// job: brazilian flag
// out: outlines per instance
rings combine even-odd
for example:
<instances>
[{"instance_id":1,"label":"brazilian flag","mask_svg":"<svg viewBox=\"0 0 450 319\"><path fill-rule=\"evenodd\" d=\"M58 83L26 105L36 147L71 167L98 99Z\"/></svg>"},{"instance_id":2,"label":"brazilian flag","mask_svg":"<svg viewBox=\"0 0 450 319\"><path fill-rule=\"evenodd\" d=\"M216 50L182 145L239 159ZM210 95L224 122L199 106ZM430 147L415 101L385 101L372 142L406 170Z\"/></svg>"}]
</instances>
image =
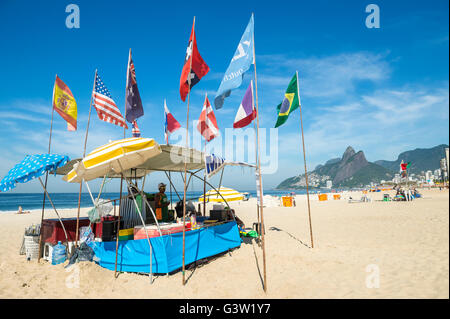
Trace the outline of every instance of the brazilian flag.
<instances>
[{"instance_id":1,"label":"brazilian flag","mask_svg":"<svg viewBox=\"0 0 450 319\"><path fill-rule=\"evenodd\" d=\"M298 108L300 104L300 100L298 94L298 89L297 82L298 84L297 72L291 80L286 91L284 99L281 103L277 106L278 116L275 128L279 127L287 121L288 117L294 110Z\"/></svg>"}]
</instances>

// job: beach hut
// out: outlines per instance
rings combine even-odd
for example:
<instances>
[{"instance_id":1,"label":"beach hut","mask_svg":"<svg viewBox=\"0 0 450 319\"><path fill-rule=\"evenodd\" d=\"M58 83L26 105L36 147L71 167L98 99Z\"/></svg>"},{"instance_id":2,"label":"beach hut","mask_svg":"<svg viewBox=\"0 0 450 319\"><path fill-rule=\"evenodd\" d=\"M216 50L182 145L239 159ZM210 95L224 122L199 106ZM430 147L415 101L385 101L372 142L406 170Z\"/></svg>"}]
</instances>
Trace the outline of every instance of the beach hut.
<instances>
[{"instance_id":1,"label":"beach hut","mask_svg":"<svg viewBox=\"0 0 450 319\"><path fill-rule=\"evenodd\" d=\"M126 184L130 194L124 196L120 195L120 200L131 199L138 215L142 216L142 207L137 204L136 198L139 194L143 202L153 216L157 225L148 227L142 217L141 222L147 238L119 241L118 235L116 241L90 242L96 256L96 262L101 266L111 270L129 272L148 273L152 276L155 273L167 274L182 267L183 241L185 245L185 263L189 264L201 259L222 253L241 245L239 230L235 219L219 223L191 229L187 223L182 225L183 232L178 232L167 235L163 234L154 212L152 206L143 191L146 175L156 171L164 171L180 201L184 200L179 195L170 178L169 172L183 172L186 166L189 177L185 182L188 186L192 178L200 179L215 190L214 186L196 173L205 170L206 155L198 150L172 145L160 145L152 139L138 138L128 138L112 142L96 149L70 168L65 167L61 172L69 172L62 178L66 181L73 183L87 182L96 178L121 178ZM142 186L132 192L132 187L137 187L137 183L133 185L131 179L142 179ZM233 162L225 162L215 168L220 171L226 164L237 165ZM123 207L119 204L119 226ZM218 195L228 205L226 199L219 191ZM159 236L152 237L156 226ZM243 163L241 165L253 166Z\"/></svg>"},{"instance_id":2,"label":"beach hut","mask_svg":"<svg viewBox=\"0 0 450 319\"><path fill-rule=\"evenodd\" d=\"M231 188L223 187L221 186L218 190L212 189L207 192L199 197L197 201L202 202L205 200L208 204L208 202L218 202L222 203L224 202L239 201L244 199L244 194L237 191Z\"/></svg>"}]
</instances>

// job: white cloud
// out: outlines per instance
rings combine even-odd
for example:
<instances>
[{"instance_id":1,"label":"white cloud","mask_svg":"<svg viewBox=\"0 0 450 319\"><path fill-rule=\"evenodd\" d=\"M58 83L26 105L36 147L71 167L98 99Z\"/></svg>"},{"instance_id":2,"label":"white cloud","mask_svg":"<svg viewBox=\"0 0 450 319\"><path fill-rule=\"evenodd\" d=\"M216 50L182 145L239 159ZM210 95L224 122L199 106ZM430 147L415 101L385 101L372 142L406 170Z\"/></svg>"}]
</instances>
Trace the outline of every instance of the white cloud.
<instances>
[{"instance_id":1,"label":"white cloud","mask_svg":"<svg viewBox=\"0 0 450 319\"><path fill-rule=\"evenodd\" d=\"M324 57L294 58L283 55L268 55L258 56L259 60L262 60L263 67L260 76L262 86L281 87L286 88L295 71L299 71L299 78L300 94L305 96L314 97L333 97L344 96L354 91L358 81L379 81L389 77L390 71L389 65L385 59L386 54L375 54L368 52L358 52L356 53L345 53L337 55Z\"/></svg>"}]
</instances>

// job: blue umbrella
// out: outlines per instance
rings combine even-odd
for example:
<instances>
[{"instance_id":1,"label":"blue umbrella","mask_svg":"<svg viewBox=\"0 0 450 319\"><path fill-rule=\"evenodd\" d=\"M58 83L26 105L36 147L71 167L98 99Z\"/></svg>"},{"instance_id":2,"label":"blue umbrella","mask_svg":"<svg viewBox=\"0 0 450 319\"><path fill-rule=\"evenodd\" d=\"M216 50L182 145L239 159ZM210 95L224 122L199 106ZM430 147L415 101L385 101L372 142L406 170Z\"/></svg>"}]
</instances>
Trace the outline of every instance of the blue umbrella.
<instances>
[{"instance_id":1,"label":"blue umbrella","mask_svg":"<svg viewBox=\"0 0 450 319\"><path fill-rule=\"evenodd\" d=\"M56 170L60 167L64 166L70 160L68 156L55 154L40 154L36 155L27 155L20 163L16 164L0 182L0 191L5 192L14 188L15 188L17 183L25 183L33 179L38 178L54 210L57 215L60 222L66 238L66 242L68 242L68 235L60 216L55 207L40 177L47 172L52 172L56 174ZM42 236L41 235L39 245L41 245ZM44 212L43 210L42 218L43 220Z\"/></svg>"},{"instance_id":2,"label":"blue umbrella","mask_svg":"<svg viewBox=\"0 0 450 319\"><path fill-rule=\"evenodd\" d=\"M43 175L47 172L52 172L56 173L57 168L62 167L70 160L68 156L55 154L40 154L38 155L27 155L20 163L16 164L0 182L0 191L5 192L15 188L17 183L25 183L31 180L39 177Z\"/></svg>"}]
</instances>

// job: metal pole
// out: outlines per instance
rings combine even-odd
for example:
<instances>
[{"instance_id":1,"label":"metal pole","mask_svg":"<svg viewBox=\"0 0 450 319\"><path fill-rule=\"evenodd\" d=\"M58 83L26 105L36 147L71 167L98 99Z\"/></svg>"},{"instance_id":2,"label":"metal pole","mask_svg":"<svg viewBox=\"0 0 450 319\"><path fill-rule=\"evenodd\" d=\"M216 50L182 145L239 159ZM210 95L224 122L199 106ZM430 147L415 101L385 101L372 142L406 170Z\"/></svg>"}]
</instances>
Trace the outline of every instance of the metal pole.
<instances>
[{"instance_id":1,"label":"metal pole","mask_svg":"<svg viewBox=\"0 0 450 319\"><path fill-rule=\"evenodd\" d=\"M172 184L170 179L171 179L170 175L170 171L169 170L168 177L169 181L170 197L170 204L171 210L173 209L172 196ZM166 174L167 176L167 173Z\"/></svg>"},{"instance_id":2,"label":"metal pole","mask_svg":"<svg viewBox=\"0 0 450 319\"><path fill-rule=\"evenodd\" d=\"M44 192L48 198L58 218L60 222L62 227L65 234L67 246L68 249L68 237L67 232L59 214L54 205L49 194L40 177L38 178L44 190Z\"/></svg>"},{"instance_id":3,"label":"metal pole","mask_svg":"<svg viewBox=\"0 0 450 319\"><path fill-rule=\"evenodd\" d=\"M204 190L203 199L203 216L206 216L206 173L207 175L206 166L206 160L205 162L204 176L203 183L203 192ZM204 139L204 157L206 154L206 139ZM206 113L206 120L207 118L208 117Z\"/></svg>"},{"instance_id":4,"label":"metal pole","mask_svg":"<svg viewBox=\"0 0 450 319\"><path fill-rule=\"evenodd\" d=\"M170 171L169 172L169 176L166 171L164 171L169 180L170 184L174 189L175 192L177 196L180 201L182 200L176 189L171 180Z\"/></svg>"},{"instance_id":5,"label":"metal pole","mask_svg":"<svg viewBox=\"0 0 450 319\"><path fill-rule=\"evenodd\" d=\"M43 199L43 203L41 217L41 227L39 239L38 261L39 263L42 251L42 225L44 217L45 206L45 202L46 198L45 190L47 186L48 174L48 170L46 173L45 179L44 190ZM50 154L51 145L52 131L53 120L54 110L53 102L54 100L54 94L55 88L53 88L52 99L52 111L51 118L50 133L49 137L48 154ZM56 83L56 79L57 75L55 75L55 81Z\"/></svg>"},{"instance_id":6,"label":"metal pole","mask_svg":"<svg viewBox=\"0 0 450 319\"><path fill-rule=\"evenodd\" d=\"M152 285L153 281L152 260L152 247L149 236L148 235L148 231L146 227L145 228L145 223L143 219L141 211L132 190L130 186L130 183L125 178L127 185L127 187L129 192L132 196L137 212L143 224L144 229L149 246L150 252L150 268L149 272L150 278L150 282ZM142 199L144 202L144 196L142 190L141 193ZM161 230L160 230L158 225L159 233L160 231L160 236L162 236ZM117 240L119 237L117 233L117 235ZM156 216L155 220L157 224ZM137 183L136 186L137 188Z\"/></svg>"},{"instance_id":7,"label":"metal pole","mask_svg":"<svg viewBox=\"0 0 450 319\"><path fill-rule=\"evenodd\" d=\"M259 143L259 117L258 98L257 81L256 62L255 53L255 49L254 32L253 35L253 51L255 84L256 107L257 129L257 146L258 154L257 152L258 160L257 166L259 178L259 185L261 198L260 199L261 226L262 239L263 259L263 263L264 291L267 292L266 268L266 263L265 240L265 233L263 213L263 202L262 181L260 164L259 151L260 150Z\"/></svg>"},{"instance_id":8,"label":"metal pole","mask_svg":"<svg viewBox=\"0 0 450 319\"><path fill-rule=\"evenodd\" d=\"M255 170L258 166L258 159L257 142L257 134L256 121L253 121L255 134ZM261 224L260 223L260 214L259 210L260 210L258 202L258 199L256 203L257 209L257 225ZM252 103L253 103L253 84L251 80L252 96ZM258 233L258 239L260 239L261 235L262 234ZM254 105L252 104L252 106L254 110Z\"/></svg>"},{"instance_id":9,"label":"metal pole","mask_svg":"<svg viewBox=\"0 0 450 319\"><path fill-rule=\"evenodd\" d=\"M123 174L121 174L120 191L119 207L118 220L117 229L116 240L115 271L114 275L116 279L117 277L116 275L117 271L117 266L118 248L118 244L119 238L118 234L120 229L121 209L123 182ZM131 56L131 47L129 50L129 57L127 67L127 72L126 89L126 93L127 93L128 84L129 80L129 71ZM123 131L123 136L125 139L126 133L126 129L124 126ZM125 105L124 118L126 121L126 101L125 101ZM125 95L125 99L126 99L126 94Z\"/></svg>"},{"instance_id":10,"label":"metal pole","mask_svg":"<svg viewBox=\"0 0 450 319\"><path fill-rule=\"evenodd\" d=\"M117 226L116 242L115 259L115 268L114 277L117 278L116 274L117 272L117 267L118 249L118 245L119 237L118 235L120 228L121 211L122 207L121 202L122 204L122 197L123 179L123 174L121 174L120 192L119 203L119 208Z\"/></svg>"},{"instance_id":11,"label":"metal pole","mask_svg":"<svg viewBox=\"0 0 450 319\"><path fill-rule=\"evenodd\" d=\"M186 190L187 168L187 160L185 157L184 170L185 177L184 180L184 186L183 209L183 237L182 260L182 283L184 286L186 282L185 279L185 226L186 204ZM188 135L189 125L189 106L190 100L191 80L190 75L192 68L192 61L193 57L191 52L190 62L190 66L188 76L188 93L187 112L186 135L186 145L187 151L189 148L189 139ZM195 16L194 16L192 32L193 32L192 45L192 49L195 42Z\"/></svg>"},{"instance_id":12,"label":"metal pole","mask_svg":"<svg viewBox=\"0 0 450 319\"><path fill-rule=\"evenodd\" d=\"M309 217L310 233L311 243L311 247L314 248L313 236L311 219L310 204L309 196L308 181L307 171L306 162L305 150L304 135L303 131L302 114L301 110L302 108L300 100L299 88L299 84L298 71L296 71L298 96L299 102L300 119L301 123L302 142L303 148L304 165L305 173L306 185L307 195L308 213Z\"/></svg>"},{"instance_id":13,"label":"metal pole","mask_svg":"<svg viewBox=\"0 0 450 319\"><path fill-rule=\"evenodd\" d=\"M88 120L85 137L83 153L83 159L84 159L86 151L87 141L89 129L90 121L92 106L93 95L95 88L95 84L97 76L97 70L96 68L94 79L93 90L91 94L91 97L89 111ZM82 181L81 180L80 182L79 195L78 199L77 220L76 227L75 246L78 247L78 243L79 225L80 208L81 204L82 183Z\"/></svg>"}]
</instances>

